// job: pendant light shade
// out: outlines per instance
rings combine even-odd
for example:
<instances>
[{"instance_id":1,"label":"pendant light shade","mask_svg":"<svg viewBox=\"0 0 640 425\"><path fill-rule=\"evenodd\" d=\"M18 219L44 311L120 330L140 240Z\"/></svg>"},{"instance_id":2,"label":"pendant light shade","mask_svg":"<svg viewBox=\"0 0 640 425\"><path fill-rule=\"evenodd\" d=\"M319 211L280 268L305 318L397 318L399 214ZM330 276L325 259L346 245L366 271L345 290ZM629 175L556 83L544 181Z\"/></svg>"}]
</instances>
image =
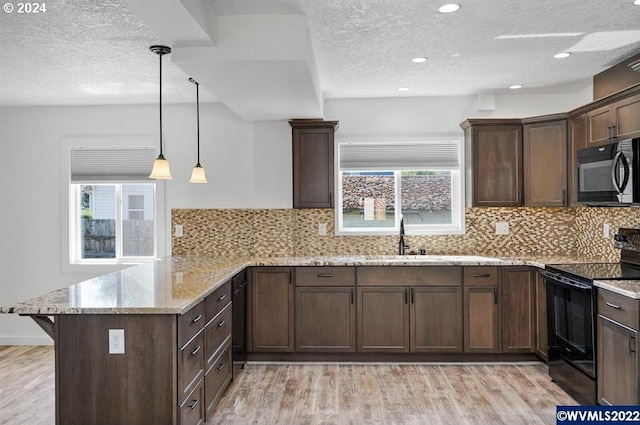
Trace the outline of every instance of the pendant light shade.
<instances>
[{"instance_id":1,"label":"pendant light shade","mask_svg":"<svg viewBox=\"0 0 640 425\"><path fill-rule=\"evenodd\" d=\"M189 183L207 183L205 172L204 168L200 165L200 143L199 120L199 83L192 78L188 80L196 85L197 112L197 163L193 169L191 178Z\"/></svg>"},{"instance_id":2,"label":"pendant light shade","mask_svg":"<svg viewBox=\"0 0 640 425\"><path fill-rule=\"evenodd\" d=\"M165 159L163 153L162 116L162 56L171 53L171 48L167 46L155 45L149 47L151 51L159 55L159 68L160 72L159 87L159 113L160 135L160 152L158 158L154 161L153 168L149 177L155 179L172 179L169 166L169 162Z\"/></svg>"}]
</instances>

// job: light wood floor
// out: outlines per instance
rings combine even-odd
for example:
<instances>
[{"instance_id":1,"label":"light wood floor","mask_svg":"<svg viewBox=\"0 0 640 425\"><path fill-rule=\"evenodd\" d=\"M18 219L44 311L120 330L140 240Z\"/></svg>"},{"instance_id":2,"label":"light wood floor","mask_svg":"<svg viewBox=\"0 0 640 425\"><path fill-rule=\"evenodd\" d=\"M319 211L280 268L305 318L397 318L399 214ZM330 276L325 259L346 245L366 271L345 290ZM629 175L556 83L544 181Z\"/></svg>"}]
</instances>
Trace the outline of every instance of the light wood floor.
<instances>
[{"instance_id":1,"label":"light wood floor","mask_svg":"<svg viewBox=\"0 0 640 425\"><path fill-rule=\"evenodd\" d=\"M257 425L386 424L390 425L435 424L555 424L555 406L577 403L549 380L545 365L441 365L279 364L249 364L219 402L214 419L207 425ZM0 346L0 425L19 424L54 425L54 356L52 347L34 347Z\"/></svg>"}]
</instances>

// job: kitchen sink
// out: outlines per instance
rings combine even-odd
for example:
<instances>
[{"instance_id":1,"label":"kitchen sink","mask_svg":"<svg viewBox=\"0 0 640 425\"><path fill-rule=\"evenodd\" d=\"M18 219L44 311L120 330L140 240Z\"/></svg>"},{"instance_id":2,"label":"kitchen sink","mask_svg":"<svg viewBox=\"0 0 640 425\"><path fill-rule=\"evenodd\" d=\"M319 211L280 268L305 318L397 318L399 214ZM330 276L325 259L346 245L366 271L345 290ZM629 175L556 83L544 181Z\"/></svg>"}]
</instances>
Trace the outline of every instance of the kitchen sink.
<instances>
[{"instance_id":1,"label":"kitchen sink","mask_svg":"<svg viewBox=\"0 0 640 425\"><path fill-rule=\"evenodd\" d=\"M501 259L493 257L478 256L470 255L397 255L395 256L379 256L371 257L369 261L409 262L426 262L424 263L433 262L495 262L497 263L502 261Z\"/></svg>"}]
</instances>

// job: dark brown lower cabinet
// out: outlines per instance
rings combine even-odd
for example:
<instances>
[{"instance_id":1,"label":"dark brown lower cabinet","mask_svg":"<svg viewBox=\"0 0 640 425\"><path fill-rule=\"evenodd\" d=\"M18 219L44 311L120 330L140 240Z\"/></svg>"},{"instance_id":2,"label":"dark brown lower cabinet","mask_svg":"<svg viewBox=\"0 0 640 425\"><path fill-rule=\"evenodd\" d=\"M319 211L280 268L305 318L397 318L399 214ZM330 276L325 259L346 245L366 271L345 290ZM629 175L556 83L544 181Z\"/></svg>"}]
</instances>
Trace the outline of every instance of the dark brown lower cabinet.
<instances>
[{"instance_id":1,"label":"dark brown lower cabinet","mask_svg":"<svg viewBox=\"0 0 640 425\"><path fill-rule=\"evenodd\" d=\"M410 348L409 339L409 311L408 290L404 287L359 287L357 293L358 351L363 352L408 352Z\"/></svg>"},{"instance_id":2,"label":"dark brown lower cabinet","mask_svg":"<svg viewBox=\"0 0 640 425\"><path fill-rule=\"evenodd\" d=\"M597 321L597 398L599 403L605 405L636 405L640 404L639 391L640 386L639 377L639 364L637 332L634 330L598 314Z\"/></svg>"},{"instance_id":3,"label":"dark brown lower cabinet","mask_svg":"<svg viewBox=\"0 0 640 425\"><path fill-rule=\"evenodd\" d=\"M542 275L540 271L536 269L535 276L535 287L536 309L536 348L535 353L545 361L548 361L548 336L547 321L546 286Z\"/></svg>"},{"instance_id":4,"label":"dark brown lower cabinet","mask_svg":"<svg viewBox=\"0 0 640 425\"><path fill-rule=\"evenodd\" d=\"M252 350L256 352L289 352L294 351L294 291L292 277L292 269L288 267L256 267L252 269L250 287L252 343Z\"/></svg>"},{"instance_id":5,"label":"dark brown lower cabinet","mask_svg":"<svg viewBox=\"0 0 640 425\"><path fill-rule=\"evenodd\" d=\"M220 398L231 381L233 368L231 339L227 339L227 343L218 356L211 364L210 368L205 376L205 385L204 392L205 396L206 416L207 421L211 421L213 415L213 411L217 402Z\"/></svg>"},{"instance_id":6,"label":"dark brown lower cabinet","mask_svg":"<svg viewBox=\"0 0 640 425\"><path fill-rule=\"evenodd\" d=\"M366 287L358 289L358 350L376 352L445 352L449 353L462 351L462 287Z\"/></svg>"},{"instance_id":7,"label":"dark brown lower cabinet","mask_svg":"<svg viewBox=\"0 0 640 425\"><path fill-rule=\"evenodd\" d=\"M354 352L356 348L356 324L355 287L297 287L296 292L296 351L309 351Z\"/></svg>"},{"instance_id":8,"label":"dark brown lower cabinet","mask_svg":"<svg viewBox=\"0 0 640 425\"><path fill-rule=\"evenodd\" d=\"M536 348L535 333L536 318L535 297L535 284L530 267L510 266L500 268L500 294L502 318L502 352L507 353L534 353Z\"/></svg>"},{"instance_id":9,"label":"dark brown lower cabinet","mask_svg":"<svg viewBox=\"0 0 640 425\"><path fill-rule=\"evenodd\" d=\"M410 292L410 348L412 352L461 352L463 348L462 301L462 287L411 287Z\"/></svg>"},{"instance_id":10,"label":"dark brown lower cabinet","mask_svg":"<svg viewBox=\"0 0 640 425\"><path fill-rule=\"evenodd\" d=\"M205 413L204 412L204 384L201 380L199 384L179 408L179 425L200 425L204 424Z\"/></svg>"},{"instance_id":11,"label":"dark brown lower cabinet","mask_svg":"<svg viewBox=\"0 0 640 425\"><path fill-rule=\"evenodd\" d=\"M501 352L498 293L498 286L491 286L483 287L479 286L477 287L464 287L464 351L476 353L496 353Z\"/></svg>"}]
</instances>

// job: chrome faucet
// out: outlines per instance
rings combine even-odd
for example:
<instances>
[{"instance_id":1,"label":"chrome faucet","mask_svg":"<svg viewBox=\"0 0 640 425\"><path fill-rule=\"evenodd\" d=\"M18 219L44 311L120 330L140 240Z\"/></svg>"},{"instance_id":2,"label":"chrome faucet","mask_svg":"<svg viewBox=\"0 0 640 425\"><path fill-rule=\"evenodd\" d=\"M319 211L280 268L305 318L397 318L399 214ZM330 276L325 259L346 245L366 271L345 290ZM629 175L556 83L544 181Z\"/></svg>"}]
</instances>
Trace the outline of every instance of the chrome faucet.
<instances>
[{"instance_id":1,"label":"chrome faucet","mask_svg":"<svg viewBox=\"0 0 640 425\"><path fill-rule=\"evenodd\" d=\"M405 245L404 236L405 233L404 228L403 219L402 217L400 224L400 235L398 247L398 255L405 255L405 251L410 248L410 246L406 244Z\"/></svg>"}]
</instances>

